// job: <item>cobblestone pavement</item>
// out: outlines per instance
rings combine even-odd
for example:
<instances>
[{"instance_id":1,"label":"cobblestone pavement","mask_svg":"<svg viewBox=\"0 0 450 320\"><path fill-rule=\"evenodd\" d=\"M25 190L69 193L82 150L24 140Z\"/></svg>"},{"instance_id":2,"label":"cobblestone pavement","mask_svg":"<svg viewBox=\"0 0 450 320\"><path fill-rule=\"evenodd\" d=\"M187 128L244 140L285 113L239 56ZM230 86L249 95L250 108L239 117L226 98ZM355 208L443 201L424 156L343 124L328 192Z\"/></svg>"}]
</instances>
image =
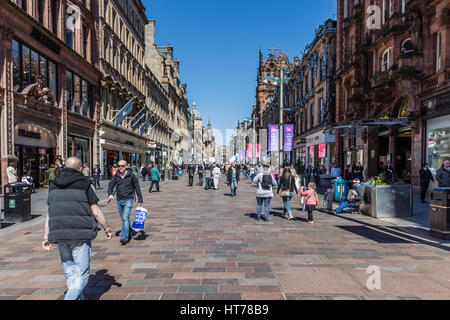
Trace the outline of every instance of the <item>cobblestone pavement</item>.
<instances>
[{"instance_id":1,"label":"cobblestone pavement","mask_svg":"<svg viewBox=\"0 0 450 320\"><path fill-rule=\"evenodd\" d=\"M221 184L221 190L206 191L197 186L188 188L186 178L178 181L169 181L162 184L160 193L145 193L145 206L150 210L145 234L135 234L133 239L126 247L119 245L119 236L107 242L102 232L93 243L91 266L91 277L85 292L88 299L159 299L226 300L247 299L450 299L450 243L418 234L406 229L369 217L346 214L335 216L322 212L315 212L315 224L306 224L306 213L299 211L298 199L293 198L295 221L286 220L282 213L282 201L278 198L273 199L271 220L267 223L256 221L255 188L245 181L240 183L237 198L231 198L226 184ZM48 253L41 249L43 222L6 234L0 232L0 299L62 299L65 289L65 282L57 248ZM381 290L367 289L367 268L374 265L381 269ZM120 219L114 205L110 204L103 209L115 233L119 235Z\"/></svg>"}]
</instances>

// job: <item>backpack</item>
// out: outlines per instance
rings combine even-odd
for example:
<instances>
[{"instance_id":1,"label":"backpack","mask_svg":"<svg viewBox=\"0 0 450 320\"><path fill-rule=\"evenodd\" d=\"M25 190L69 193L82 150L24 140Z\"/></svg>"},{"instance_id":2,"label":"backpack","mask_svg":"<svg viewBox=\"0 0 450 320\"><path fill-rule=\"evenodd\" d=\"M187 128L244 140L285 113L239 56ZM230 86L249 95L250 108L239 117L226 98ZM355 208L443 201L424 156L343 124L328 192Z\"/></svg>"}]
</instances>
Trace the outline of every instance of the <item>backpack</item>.
<instances>
[{"instance_id":1,"label":"backpack","mask_svg":"<svg viewBox=\"0 0 450 320\"><path fill-rule=\"evenodd\" d=\"M270 189L272 185L272 176L269 174L263 174L262 180L261 182L261 186L263 190L270 190Z\"/></svg>"}]
</instances>

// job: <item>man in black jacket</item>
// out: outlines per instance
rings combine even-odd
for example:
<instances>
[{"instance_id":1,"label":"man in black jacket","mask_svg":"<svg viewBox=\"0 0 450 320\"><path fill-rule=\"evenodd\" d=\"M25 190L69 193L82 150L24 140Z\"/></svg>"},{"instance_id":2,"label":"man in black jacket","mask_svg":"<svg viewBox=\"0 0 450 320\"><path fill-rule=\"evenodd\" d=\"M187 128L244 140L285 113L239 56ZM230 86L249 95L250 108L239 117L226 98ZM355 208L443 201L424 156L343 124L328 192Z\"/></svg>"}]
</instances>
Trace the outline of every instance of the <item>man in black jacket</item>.
<instances>
[{"instance_id":1,"label":"man in black jacket","mask_svg":"<svg viewBox=\"0 0 450 320\"><path fill-rule=\"evenodd\" d=\"M134 195L137 194L138 202L138 206L142 206L143 198L137 177L133 174L131 170L127 168L127 163L124 159L118 162L119 169L110 182L108 190L109 202L114 199L113 192L114 187L116 186L117 194L117 207L122 220L121 236L120 243L125 246L130 241L130 213L133 207Z\"/></svg>"},{"instance_id":2,"label":"man in black jacket","mask_svg":"<svg viewBox=\"0 0 450 320\"><path fill-rule=\"evenodd\" d=\"M430 182L433 181L434 183L434 179L432 174L430 170L429 171L428 163L424 163L419 171L420 180L421 192L421 201L422 203L426 203L425 199L426 193L429 187Z\"/></svg>"},{"instance_id":3,"label":"man in black jacket","mask_svg":"<svg viewBox=\"0 0 450 320\"><path fill-rule=\"evenodd\" d=\"M49 251L54 243L58 244L61 259L67 283L67 290L65 300L84 300L83 290L88 282L89 276L91 245L91 241L95 239L97 234L98 224L104 229L107 239L112 239L112 234L104 215L97 204L99 200L93 187L87 178L81 173L82 163L80 159L74 157L66 160L65 166L50 184L48 202L49 208L45 224L44 239L42 246L45 250Z\"/></svg>"},{"instance_id":4,"label":"man in black jacket","mask_svg":"<svg viewBox=\"0 0 450 320\"><path fill-rule=\"evenodd\" d=\"M235 162L233 162L227 173L227 183L230 187L231 195L232 197L236 197L236 192L240 178L240 167L237 167Z\"/></svg>"},{"instance_id":5,"label":"man in black jacket","mask_svg":"<svg viewBox=\"0 0 450 320\"><path fill-rule=\"evenodd\" d=\"M195 171L195 166L193 160L190 165L189 165L187 169L189 178L189 185L190 187L193 186L193 181L195 173L196 169Z\"/></svg>"},{"instance_id":6,"label":"man in black jacket","mask_svg":"<svg viewBox=\"0 0 450 320\"><path fill-rule=\"evenodd\" d=\"M203 185L204 166L203 165L201 162L197 167L198 177L199 175L199 181L198 185L201 186Z\"/></svg>"}]
</instances>

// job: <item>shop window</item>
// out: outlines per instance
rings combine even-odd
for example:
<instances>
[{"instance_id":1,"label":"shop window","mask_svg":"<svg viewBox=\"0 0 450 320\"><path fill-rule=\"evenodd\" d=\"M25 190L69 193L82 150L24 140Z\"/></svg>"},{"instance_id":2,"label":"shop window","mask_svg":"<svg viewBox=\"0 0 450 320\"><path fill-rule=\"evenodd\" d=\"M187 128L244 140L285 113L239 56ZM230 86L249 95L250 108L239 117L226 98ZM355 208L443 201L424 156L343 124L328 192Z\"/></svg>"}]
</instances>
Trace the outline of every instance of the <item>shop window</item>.
<instances>
[{"instance_id":1,"label":"shop window","mask_svg":"<svg viewBox=\"0 0 450 320\"><path fill-rule=\"evenodd\" d=\"M29 85L31 84L30 79L30 50L27 46L22 46L22 70L23 77L22 88L24 88Z\"/></svg>"},{"instance_id":2,"label":"shop window","mask_svg":"<svg viewBox=\"0 0 450 320\"><path fill-rule=\"evenodd\" d=\"M80 111L81 105L80 107L81 101L81 82L79 76L75 75L74 76L74 104L73 102L74 107L73 111L76 113L80 113Z\"/></svg>"},{"instance_id":3,"label":"shop window","mask_svg":"<svg viewBox=\"0 0 450 320\"><path fill-rule=\"evenodd\" d=\"M73 99L74 92L73 83L73 76L72 72L68 71L66 71L66 84L67 92L66 97L67 107L68 111L72 111Z\"/></svg>"},{"instance_id":4,"label":"shop window","mask_svg":"<svg viewBox=\"0 0 450 320\"><path fill-rule=\"evenodd\" d=\"M88 91L88 83L84 80L81 81L82 85L82 115L88 117L89 115L89 110Z\"/></svg>"},{"instance_id":5,"label":"shop window","mask_svg":"<svg viewBox=\"0 0 450 320\"><path fill-rule=\"evenodd\" d=\"M13 72L13 90L17 92L20 88L20 73L21 75L20 68L20 53L19 44L16 40L12 40L12 52Z\"/></svg>"},{"instance_id":6,"label":"shop window","mask_svg":"<svg viewBox=\"0 0 450 320\"><path fill-rule=\"evenodd\" d=\"M35 83L36 81L36 76L39 75L39 56L35 51L31 50L31 60L30 58L31 63L30 82L31 83Z\"/></svg>"}]
</instances>

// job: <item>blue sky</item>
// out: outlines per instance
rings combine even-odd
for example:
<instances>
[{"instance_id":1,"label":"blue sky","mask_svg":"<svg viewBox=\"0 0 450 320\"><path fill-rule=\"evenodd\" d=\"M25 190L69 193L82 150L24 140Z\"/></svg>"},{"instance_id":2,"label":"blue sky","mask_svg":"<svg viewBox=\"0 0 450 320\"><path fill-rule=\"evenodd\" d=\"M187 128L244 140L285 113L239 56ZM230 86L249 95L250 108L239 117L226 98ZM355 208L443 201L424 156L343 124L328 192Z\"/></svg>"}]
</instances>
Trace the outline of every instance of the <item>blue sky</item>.
<instances>
[{"instance_id":1,"label":"blue sky","mask_svg":"<svg viewBox=\"0 0 450 320\"><path fill-rule=\"evenodd\" d=\"M259 47L266 57L269 48L275 47L284 50L292 62L295 55L301 57L301 52L315 37L315 29L328 18L336 19L336 0L281 0L277 1L259 0L230 0L226 1L212 0L142 0L146 10L147 18L156 20L156 41L159 46L173 45L175 58L180 60L181 81L187 83L188 97L190 105L195 101L202 115L204 125L210 119L213 127L222 131L225 137L226 129L234 129L238 121L250 116L252 107L255 103L257 69Z\"/></svg>"}]
</instances>

